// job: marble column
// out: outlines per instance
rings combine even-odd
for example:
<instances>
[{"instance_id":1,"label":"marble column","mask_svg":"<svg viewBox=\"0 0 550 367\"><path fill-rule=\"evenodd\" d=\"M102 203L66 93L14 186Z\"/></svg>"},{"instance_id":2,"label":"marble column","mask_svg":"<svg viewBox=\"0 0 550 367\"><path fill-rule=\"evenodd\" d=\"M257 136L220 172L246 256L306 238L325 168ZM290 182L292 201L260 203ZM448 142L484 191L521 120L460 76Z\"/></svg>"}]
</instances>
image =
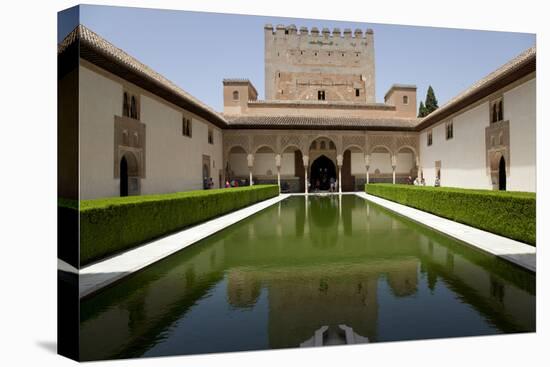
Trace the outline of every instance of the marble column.
<instances>
[{"instance_id":1,"label":"marble column","mask_svg":"<svg viewBox=\"0 0 550 367\"><path fill-rule=\"evenodd\" d=\"M369 176L370 160L370 156L369 154L365 154L364 159L365 159L366 177L366 184L370 183L369 182Z\"/></svg>"},{"instance_id":2,"label":"marble column","mask_svg":"<svg viewBox=\"0 0 550 367\"><path fill-rule=\"evenodd\" d=\"M338 176L338 191L341 195L342 191L342 183L341 174L341 170L343 163L343 156L339 154L340 155L337 155Z\"/></svg>"},{"instance_id":3,"label":"marble column","mask_svg":"<svg viewBox=\"0 0 550 367\"><path fill-rule=\"evenodd\" d=\"M392 183L395 184L396 182L396 156L394 155L391 156L392 174Z\"/></svg>"},{"instance_id":4,"label":"marble column","mask_svg":"<svg viewBox=\"0 0 550 367\"><path fill-rule=\"evenodd\" d=\"M252 154L248 154L247 158L247 162L249 170L249 186L251 186L253 185L252 178L252 173L254 162L254 155Z\"/></svg>"},{"instance_id":5,"label":"marble column","mask_svg":"<svg viewBox=\"0 0 550 367\"><path fill-rule=\"evenodd\" d=\"M308 171L309 157L306 155L303 156L303 160L305 175L305 184L304 182L305 188L305 193L308 194Z\"/></svg>"},{"instance_id":6,"label":"marble column","mask_svg":"<svg viewBox=\"0 0 550 367\"><path fill-rule=\"evenodd\" d=\"M280 154L276 154L275 157L275 162L277 169L277 182L279 189L279 194L281 191L281 183L280 178L281 160L281 156Z\"/></svg>"}]
</instances>

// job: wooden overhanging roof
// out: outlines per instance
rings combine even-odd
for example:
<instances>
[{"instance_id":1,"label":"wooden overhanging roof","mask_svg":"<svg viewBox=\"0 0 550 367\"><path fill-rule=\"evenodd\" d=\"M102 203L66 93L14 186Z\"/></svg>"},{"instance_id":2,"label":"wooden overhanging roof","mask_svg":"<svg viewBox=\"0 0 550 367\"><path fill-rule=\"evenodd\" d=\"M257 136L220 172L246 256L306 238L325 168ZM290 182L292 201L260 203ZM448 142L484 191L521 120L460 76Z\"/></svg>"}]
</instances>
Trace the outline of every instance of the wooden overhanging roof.
<instances>
[{"instance_id":1,"label":"wooden overhanging roof","mask_svg":"<svg viewBox=\"0 0 550 367\"><path fill-rule=\"evenodd\" d=\"M77 42L79 46L79 56L84 59L154 94L168 101L209 121L222 128L226 127L227 123L221 114L217 112L188 93L166 78L122 50L116 47L83 25L78 25L58 46L58 56Z\"/></svg>"},{"instance_id":2,"label":"wooden overhanging roof","mask_svg":"<svg viewBox=\"0 0 550 367\"><path fill-rule=\"evenodd\" d=\"M116 47L83 25L78 25L58 46L58 57L66 53L75 53L80 57L158 96L213 123L220 128L261 129L326 129L419 131L436 123L536 70L536 48L532 47L476 83L427 116L421 119L386 118L358 118L314 116L225 116L219 113L124 51ZM250 103L260 104L287 105L309 107L313 103L292 101L254 101ZM362 107L352 103L348 108L364 108L385 109L394 107L377 103Z\"/></svg>"},{"instance_id":3,"label":"wooden overhanging roof","mask_svg":"<svg viewBox=\"0 0 550 367\"><path fill-rule=\"evenodd\" d=\"M442 120L470 105L488 96L502 88L522 78L523 77L536 71L536 47L533 46L474 84L464 91L460 93L445 104L422 119L416 129L421 130Z\"/></svg>"}]
</instances>

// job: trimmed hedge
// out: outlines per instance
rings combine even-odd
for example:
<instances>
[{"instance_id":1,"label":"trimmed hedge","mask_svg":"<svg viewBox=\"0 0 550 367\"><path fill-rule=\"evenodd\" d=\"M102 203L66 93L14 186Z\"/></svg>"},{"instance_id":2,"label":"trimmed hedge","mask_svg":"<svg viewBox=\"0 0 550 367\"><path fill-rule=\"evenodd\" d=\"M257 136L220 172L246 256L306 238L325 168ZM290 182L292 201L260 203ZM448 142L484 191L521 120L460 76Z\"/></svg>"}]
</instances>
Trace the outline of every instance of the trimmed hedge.
<instances>
[{"instance_id":1,"label":"trimmed hedge","mask_svg":"<svg viewBox=\"0 0 550 367\"><path fill-rule=\"evenodd\" d=\"M380 197L443 217L474 227L535 246L536 242L536 193L464 189L441 187L432 187L408 185L378 184L366 184L365 191L369 194Z\"/></svg>"},{"instance_id":2,"label":"trimmed hedge","mask_svg":"<svg viewBox=\"0 0 550 367\"><path fill-rule=\"evenodd\" d=\"M251 187L246 187L193 191L169 194L121 197L80 201L80 261L81 265L97 260L159 237L182 229L188 226L196 224L278 195L279 190L277 185L256 185Z\"/></svg>"}]
</instances>

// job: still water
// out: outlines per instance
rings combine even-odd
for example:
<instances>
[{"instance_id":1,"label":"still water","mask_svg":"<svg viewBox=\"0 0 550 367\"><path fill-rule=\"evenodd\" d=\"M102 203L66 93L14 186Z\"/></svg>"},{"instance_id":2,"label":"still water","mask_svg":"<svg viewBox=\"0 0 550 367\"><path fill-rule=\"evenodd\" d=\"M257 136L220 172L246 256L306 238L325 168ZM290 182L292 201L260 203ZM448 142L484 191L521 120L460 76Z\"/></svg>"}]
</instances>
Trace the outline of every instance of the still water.
<instances>
[{"instance_id":1,"label":"still water","mask_svg":"<svg viewBox=\"0 0 550 367\"><path fill-rule=\"evenodd\" d=\"M509 333L535 331L535 275L508 263L481 253L457 241L408 220L354 195L321 197L290 197L168 258L81 302L81 359L87 360L298 347L314 344L316 331L325 337L317 338L324 344L340 344L346 341L342 325L355 342L377 342Z\"/></svg>"}]
</instances>

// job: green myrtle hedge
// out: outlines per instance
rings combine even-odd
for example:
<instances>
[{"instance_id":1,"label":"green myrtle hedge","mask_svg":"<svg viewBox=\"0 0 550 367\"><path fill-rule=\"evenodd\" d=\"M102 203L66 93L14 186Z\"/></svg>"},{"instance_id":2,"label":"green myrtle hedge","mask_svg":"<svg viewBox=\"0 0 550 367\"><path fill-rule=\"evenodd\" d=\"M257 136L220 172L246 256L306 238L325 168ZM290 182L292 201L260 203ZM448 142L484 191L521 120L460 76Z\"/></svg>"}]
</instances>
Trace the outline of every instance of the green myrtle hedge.
<instances>
[{"instance_id":1,"label":"green myrtle hedge","mask_svg":"<svg viewBox=\"0 0 550 367\"><path fill-rule=\"evenodd\" d=\"M249 187L230 188L184 192L168 194L122 197L88 200L80 200L80 265L85 264L130 248L145 242L219 216L269 198L277 196L280 192L277 185L256 185Z\"/></svg>"},{"instance_id":2,"label":"green myrtle hedge","mask_svg":"<svg viewBox=\"0 0 550 367\"><path fill-rule=\"evenodd\" d=\"M380 197L415 208L465 224L535 246L536 242L536 193L464 189L441 187L432 187L408 185L378 184L366 184L365 191L369 194Z\"/></svg>"}]
</instances>

